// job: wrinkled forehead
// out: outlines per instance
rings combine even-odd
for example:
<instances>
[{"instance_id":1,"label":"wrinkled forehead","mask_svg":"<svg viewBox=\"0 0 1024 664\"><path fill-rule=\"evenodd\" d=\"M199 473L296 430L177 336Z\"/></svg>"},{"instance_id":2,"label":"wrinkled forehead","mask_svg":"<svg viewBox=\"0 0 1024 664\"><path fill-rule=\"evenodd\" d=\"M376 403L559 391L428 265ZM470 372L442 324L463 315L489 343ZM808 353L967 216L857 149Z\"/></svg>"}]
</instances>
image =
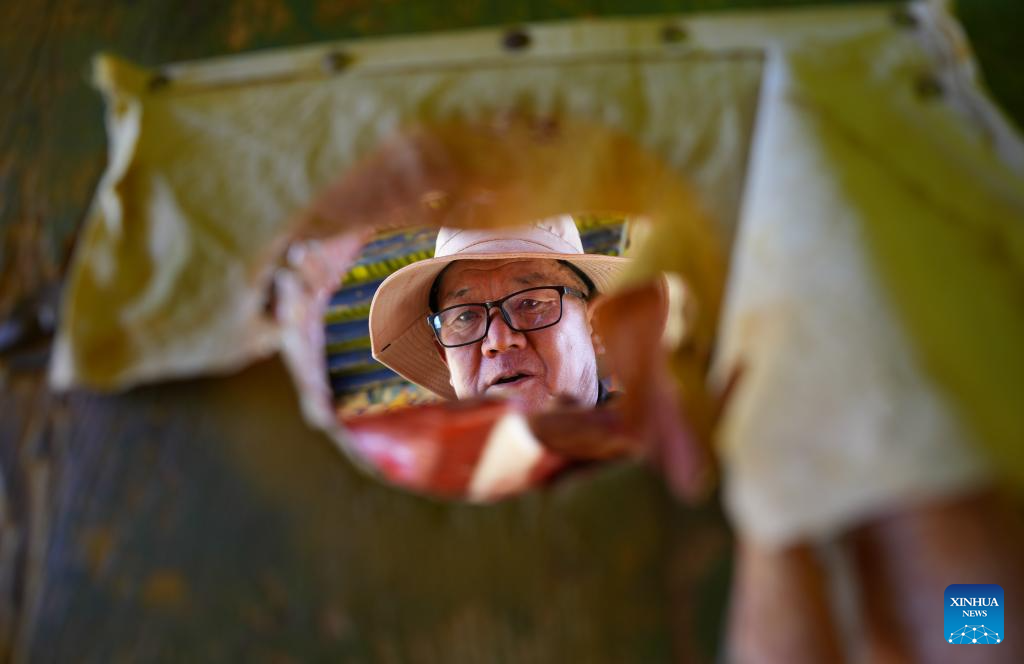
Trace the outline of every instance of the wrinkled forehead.
<instances>
[{"instance_id":1,"label":"wrinkled forehead","mask_svg":"<svg viewBox=\"0 0 1024 664\"><path fill-rule=\"evenodd\" d=\"M555 285L566 285L579 286L579 279L570 269L553 259L535 259L466 260L456 261L446 268L441 277L438 290L440 304L469 299L489 298L534 286Z\"/></svg>"}]
</instances>

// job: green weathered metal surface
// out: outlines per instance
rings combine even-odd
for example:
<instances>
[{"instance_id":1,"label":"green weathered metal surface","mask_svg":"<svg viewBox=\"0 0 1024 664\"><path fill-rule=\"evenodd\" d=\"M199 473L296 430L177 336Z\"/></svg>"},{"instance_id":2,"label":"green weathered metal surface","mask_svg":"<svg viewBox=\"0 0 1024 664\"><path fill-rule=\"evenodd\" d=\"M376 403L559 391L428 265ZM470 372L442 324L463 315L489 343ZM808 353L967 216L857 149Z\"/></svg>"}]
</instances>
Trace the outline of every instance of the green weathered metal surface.
<instances>
[{"instance_id":1,"label":"green weathered metal surface","mask_svg":"<svg viewBox=\"0 0 1024 664\"><path fill-rule=\"evenodd\" d=\"M289 378L278 363L264 363L232 378L191 381L108 397L72 396L65 407L74 427L45 432L54 476L50 531L30 649L33 661L271 661L285 655L295 661L337 660L434 662L665 661L671 656L672 619L691 634L683 647L709 657L718 626L695 623L692 608L672 599L700 597L696 583L710 583L709 602L721 597L730 541L716 511L680 512L647 471L635 466L615 466L548 491L487 508L434 502L383 487L355 470L326 439L301 422Z\"/></svg>"}]
</instances>

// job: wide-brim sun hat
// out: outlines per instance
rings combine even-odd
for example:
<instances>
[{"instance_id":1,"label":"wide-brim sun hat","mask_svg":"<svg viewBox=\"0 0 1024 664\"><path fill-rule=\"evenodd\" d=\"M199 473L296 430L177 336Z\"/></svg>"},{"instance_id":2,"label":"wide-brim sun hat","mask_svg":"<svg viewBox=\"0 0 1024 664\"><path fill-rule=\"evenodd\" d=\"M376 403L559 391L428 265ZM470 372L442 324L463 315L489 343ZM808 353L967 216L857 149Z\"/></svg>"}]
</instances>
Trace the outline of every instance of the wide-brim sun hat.
<instances>
[{"instance_id":1,"label":"wide-brim sun hat","mask_svg":"<svg viewBox=\"0 0 1024 664\"><path fill-rule=\"evenodd\" d=\"M449 370L438 352L434 334L425 318L430 313L429 300L431 287L442 270L454 261L471 260L532 259L563 260L573 265L589 278L597 292L608 292L630 262L628 258L584 253L578 229L571 216L563 215L542 220L527 226L509 228L475 229L441 228L437 237L434 257L411 264L394 272L377 289L371 304L369 319L371 346L373 357L406 379L446 399L455 400L457 396L451 382Z\"/></svg>"}]
</instances>

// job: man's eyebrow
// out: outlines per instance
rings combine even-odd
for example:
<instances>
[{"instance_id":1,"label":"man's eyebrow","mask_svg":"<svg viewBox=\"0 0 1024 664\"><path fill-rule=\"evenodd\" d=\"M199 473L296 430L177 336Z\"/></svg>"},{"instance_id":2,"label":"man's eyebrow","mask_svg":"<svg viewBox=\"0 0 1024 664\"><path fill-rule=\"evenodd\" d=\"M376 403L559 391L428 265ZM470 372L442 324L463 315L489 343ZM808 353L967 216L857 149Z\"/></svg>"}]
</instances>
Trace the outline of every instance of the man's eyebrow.
<instances>
[{"instance_id":1,"label":"man's eyebrow","mask_svg":"<svg viewBox=\"0 0 1024 664\"><path fill-rule=\"evenodd\" d=\"M457 290L449 291L442 299L442 301L445 302L451 299L456 298L462 297L470 291L470 287L465 287Z\"/></svg>"},{"instance_id":2,"label":"man's eyebrow","mask_svg":"<svg viewBox=\"0 0 1024 664\"><path fill-rule=\"evenodd\" d=\"M514 278L513 281L525 285L531 285L549 279L537 271L529 274Z\"/></svg>"},{"instance_id":3,"label":"man's eyebrow","mask_svg":"<svg viewBox=\"0 0 1024 664\"><path fill-rule=\"evenodd\" d=\"M513 278L514 282L524 285L531 286L535 284L549 281L550 277L544 275L539 272L534 272ZM449 291L440 301L445 302L462 297L471 291L471 287L465 287L461 289Z\"/></svg>"}]
</instances>

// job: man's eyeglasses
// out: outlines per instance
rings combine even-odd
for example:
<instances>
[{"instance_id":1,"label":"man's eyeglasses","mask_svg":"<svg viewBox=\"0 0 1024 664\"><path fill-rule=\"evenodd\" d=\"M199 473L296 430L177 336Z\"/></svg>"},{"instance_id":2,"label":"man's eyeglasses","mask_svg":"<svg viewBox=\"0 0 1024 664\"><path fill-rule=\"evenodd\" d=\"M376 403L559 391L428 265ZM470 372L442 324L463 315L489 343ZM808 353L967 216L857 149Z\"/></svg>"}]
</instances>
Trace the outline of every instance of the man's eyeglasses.
<instances>
[{"instance_id":1,"label":"man's eyeglasses","mask_svg":"<svg viewBox=\"0 0 1024 664\"><path fill-rule=\"evenodd\" d=\"M518 332L529 332L553 326L560 321L562 314L562 299L566 293L585 300L584 292L565 286L546 286L531 288L515 292L497 301L456 305L428 315L426 319L441 345L450 348L462 346L478 342L486 337L491 323L490 309L498 308L503 319L510 328Z\"/></svg>"}]
</instances>

